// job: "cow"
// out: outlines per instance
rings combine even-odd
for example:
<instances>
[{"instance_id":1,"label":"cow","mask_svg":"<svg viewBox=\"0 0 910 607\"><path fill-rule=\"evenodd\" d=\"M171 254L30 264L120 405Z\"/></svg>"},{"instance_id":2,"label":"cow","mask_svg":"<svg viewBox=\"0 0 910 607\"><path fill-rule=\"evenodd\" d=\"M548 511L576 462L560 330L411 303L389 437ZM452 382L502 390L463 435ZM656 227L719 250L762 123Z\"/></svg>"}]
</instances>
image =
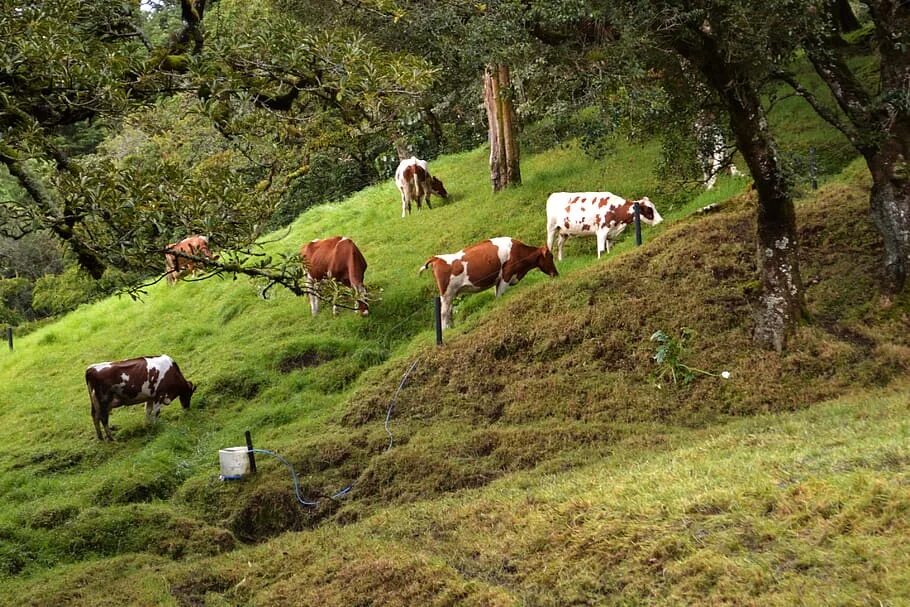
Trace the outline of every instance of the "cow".
<instances>
[{"instance_id":1,"label":"cow","mask_svg":"<svg viewBox=\"0 0 910 607\"><path fill-rule=\"evenodd\" d=\"M411 203L416 201L417 207L421 208L422 199L426 201L427 207L431 209L430 199L431 193L447 199L448 194L441 181L429 173L427 162L413 157L401 161L396 171L395 180L397 186L401 193L402 199L402 218L411 212Z\"/></svg>"},{"instance_id":2,"label":"cow","mask_svg":"<svg viewBox=\"0 0 910 607\"><path fill-rule=\"evenodd\" d=\"M201 235L192 235L176 243L168 244L166 249L189 255L210 259L218 259L212 255L208 246L208 237ZM173 284L180 278L189 273L194 273L200 266L200 262L175 255L174 253L165 253L165 272L168 284Z\"/></svg>"},{"instance_id":3,"label":"cow","mask_svg":"<svg viewBox=\"0 0 910 607\"><path fill-rule=\"evenodd\" d=\"M530 271L536 268L552 277L558 276L550 248L530 246L510 237L499 237L482 241L451 254L442 254L431 257L420 269L418 274L432 266L442 304L442 328L450 328L452 324L452 305L455 298L460 292L478 292L495 286L495 296L500 296L508 287L516 284Z\"/></svg>"},{"instance_id":4,"label":"cow","mask_svg":"<svg viewBox=\"0 0 910 607\"><path fill-rule=\"evenodd\" d=\"M367 262L359 249L351 239L339 235L325 239L316 239L302 246L300 252L301 257L306 260L307 282L312 314L316 315L319 310L319 298L316 293L316 283L326 279L332 279L354 290L358 296L357 301L358 314L366 316L370 313L366 299L366 290L363 283ZM333 314L337 314L337 305L333 305Z\"/></svg>"},{"instance_id":5,"label":"cow","mask_svg":"<svg viewBox=\"0 0 910 607\"><path fill-rule=\"evenodd\" d=\"M108 422L111 410L118 407L141 403L145 403L147 423L154 423L160 414L161 407L179 398L184 409L189 409L192 395L197 388L184 377L175 361L166 354L91 365L86 369L85 378L90 398L92 417L98 440L104 440L101 431L101 425L108 440L114 441Z\"/></svg>"},{"instance_id":6,"label":"cow","mask_svg":"<svg viewBox=\"0 0 910 607\"><path fill-rule=\"evenodd\" d=\"M625 199L609 192L579 192L573 193L560 192L550 194L546 203L547 219L547 246L553 249L554 239L558 234L558 260L562 260L564 242L571 236L597 235L597 254L599 259L604 249L609 253L611 241L619 236L629 224L634 222L633 203L638 202L641 222L651 225L658 225L663 219L650 199L645 197L635 201Z\"/></svg>"},{"instance_id":7,"label":"cow","mask_svg":"<svg viewBox=\"0 0 910 607\"><path fill-rule=\"evenodd\" d=\"M713 188L718 175L724 172L732 176L738 176L742 175L733 162L732 157L736 147L728 145L723 131L716 121L713 112L702 112L693 125L695 130L698 161L702 170L704 187L709 190Z\"/></svg>"}]
</instances>

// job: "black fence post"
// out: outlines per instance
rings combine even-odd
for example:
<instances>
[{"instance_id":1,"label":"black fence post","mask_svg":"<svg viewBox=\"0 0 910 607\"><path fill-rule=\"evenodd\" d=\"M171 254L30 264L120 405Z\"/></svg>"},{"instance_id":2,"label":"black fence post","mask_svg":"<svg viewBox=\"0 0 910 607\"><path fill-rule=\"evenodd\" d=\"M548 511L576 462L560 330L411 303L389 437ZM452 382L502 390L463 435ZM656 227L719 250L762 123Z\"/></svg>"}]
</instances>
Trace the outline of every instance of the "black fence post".
<instances>
[{"instance_id":1,"label":"black fence post","mask_svg":"<svg viewBox=\"0 0 910 607\"><path fill-rule=\"evenodd\" d=\"M441 306L441 297L437 295L434 299L436 339L437 346L441 345L443 344L442 329Z\"/></svg>"},{"instance_id":2,"label":"black fence post","mask_svg":"<svg viewBox=\"0 0 910 607\"><path fill-rule=\"evenodd\" d=\"M809 149L809 175L811 183L812 189L815 190L818 188L817 171L817 164L816 149L813 145Z\"/></svg>"},{"instance_id":3,"label":"black fence post","mask_svg":"<svg viewBox=\"0 0 910 607\"><path fill-rule=\"evenodd\" d=\"M251 433L248 429L245 433L246 443L248 451L248 456L250 467L250 473L254 474L257 472L255 459L255 455L253 451L253 446L251 437Z\"/></svg>"},{"instance_id":4,"label":"black fence post","mask_svg":"<svg viewBox=\"0 0 910 607\"><path fill-rule=\"evenodd\" d=\"M13 328L9 325L6 330L9 349L11 352L13 349Z\"/></svg>"},{"instance_id":5,"label":"black fence post","mask_svg":"<svg viewBox=\"0 0 910 607\"><path fill-rule=\"evenodd\" d=\"M636 246L640 246L642 243L641 227L640 216L640 208L638 202L634 202L633 205L634 216L635 232L635 238Z\"/></svg>"}]
</instances>

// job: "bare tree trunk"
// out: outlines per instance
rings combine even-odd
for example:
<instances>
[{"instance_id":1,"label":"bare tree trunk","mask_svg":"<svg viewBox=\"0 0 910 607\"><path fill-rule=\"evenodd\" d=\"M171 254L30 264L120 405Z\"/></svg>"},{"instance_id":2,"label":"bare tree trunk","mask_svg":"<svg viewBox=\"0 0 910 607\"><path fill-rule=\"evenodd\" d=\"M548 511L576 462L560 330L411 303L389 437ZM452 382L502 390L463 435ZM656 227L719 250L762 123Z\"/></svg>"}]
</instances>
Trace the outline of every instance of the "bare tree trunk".
<instances>
[{"instance_id":1,"label":"bare tree trunk","mask_svg":"<svg viewBox=\"0 0 910 607\"><path fill-rule=\"evenodd\" d=\"M510 93L511 85L508 66L500 64L487 66L484 75L484 101L488 120L489 134L491 179L494 191L499 191L510 185L520 185L521 181L519 157L519 145L515 131L517 122Z\"/></svg>"},{"instance_id":2,"label":"bare tree trunk","mask_svg":"<svg viewBox=\"0 0 910 607\"><path fill-rule=\"evenodd\" d=\"M761 276L762 290L753 336L756 342L779 352L785 347L788 337L794 333L804 311L804 293L799 269L794 206L789 188L784 177L757 88L735 65L728 62L711 39L705 37L698 46L681 43L677 50L696 66L711 87L718 92L726 107L737 145L750 169L758 195L757 224L757 258Z\"/></svg>"}]
</instances>

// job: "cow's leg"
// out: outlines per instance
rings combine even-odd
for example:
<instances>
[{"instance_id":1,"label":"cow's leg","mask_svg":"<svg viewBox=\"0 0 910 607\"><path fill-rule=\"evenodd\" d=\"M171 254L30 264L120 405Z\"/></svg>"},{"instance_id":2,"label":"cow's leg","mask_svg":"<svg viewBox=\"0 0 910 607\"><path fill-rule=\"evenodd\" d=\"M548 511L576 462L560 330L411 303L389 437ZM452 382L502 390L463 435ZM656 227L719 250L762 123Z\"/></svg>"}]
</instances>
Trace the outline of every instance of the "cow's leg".
<instances>
[{"instance_id":1,"label":"cow's leg","mask_svg":"<svg viewBox=\"0 0 910 607\"><path fill-rule=\"evenodd\" d=\"M100 414L93 403L92 408L92 418L98 440L104 440L101 431Z\"/></svg>"},{"instance_id":2,"label":"cow's leg","mask_svg":"<svg viewBox=\"0 0 910 607\"><path fill-rule=\"evenodd\" d=\"M597 257L600 258L603 251L606 247L607 253L609 253L609 239L607 238L607 234L605 230L601 230L596 233L597 245Z\"/></svg>"},{"instance_id":3,"label":"cow's leg","mask_svg":"<svg viewBox=\"0 0 910 607\"><path fill-rule=\"evenodd\" d=\"M405 218L410 210L410 206L409 204L407 195L402 191L402 218Z\"/></svg>"},{"instance_id":4,"label":"cow's leg","mask_svg":"<svg viewBox=\"0 0 910 607\"><path fill-rule=\"evenodd\" d=\"M152 418L151 423L156 423L160 415L161 410L164 403L161 401L154 401L152 409Z\"/></svg>"},{"instance_id":5,"label":"cow's leg","mask_svg":"<svg viewBox=\"0 0 910 607\"><path fill-rule=\"evenodd\" d=\"M553 247L555 239L556 234L558 230L557 226L552 226L548 225L547 232L547 246L550 251L553 251Z\"/></svg>"},{"instance_id":6,"label":"cow's leg","mask_svg":"<svg viewBox=\"0 0 910 607\"><path fill-rule=\"evenodd\" d=\"M442 329L448 329L452 327L452 305L454 297L447 294L441 296L441 307Z\"/></svg>"},{"instance_id":7,"label":"cow's leg","mask_svg":"<svg viewBox=\"0 0 910 607\"><path fill-rule=\"evenodd\" d=\"M425 201L428 208L428 209L432 209L430 202L431 195L431 191L432 190L428 189L425 194Z\"/></svg>"},{"instance_id":8,"label":"cow's leg","mask_svg":"<svg viewBox=\"0 0 910 607\"><path fill-rule=\"evenodd\" d=\"M504 280L500 277L500 278L497 282L495 289L495 296L498 297L502 295L510 286L508 282Z\"/></svg>"},{"instance_id":9,"label":"cow's leg","mask_svg":"<svg viewBox=\"0 0 910 607\"><path fill-rule=\"evenodd\" d=\"M563 249L565 241L570 237L567 234L560 232L558 236L557 242L558 254L558 260L562 262L563 256Z\"/></svg>"},{"instance_id":10,"label":"cow's leg","mask_svg":"<svg viewBox=\"0 0 910 607\"><path fill-rule=\"evenodd\" d=\"M356 301L357 305L358 304L356 312L357 312L365 316L369 314L368 307L362 311L359 305L361 301L366 306L368 306L367 301L367 292L365 287L363 284L355 285L355 290L359 297Z\"/></svg>"},{"instance_id":11,"label":"cow's leg","mask_svg":"<svg viewBox=\"0 0 910 607\"><path fill-rule=\"evenodd\" d=\"M111 409L115 407L116 403L117 402L113 401L102 405L99 411L99 418L105 432L108 441L114 441L109 424L109 417Z\"/></svg>"},{"instance_id":12,"label":"cow's leg","mask_svg":"<svg viewBox=\"0 0 910 607\"><path fill-rule=\"evenodd\" d=\"M154 406L152 401L148 401L145 403L146 419L146 423L150 424L154 422Z\"/></svg>"},{"instance_id":13,"label":"cow's leg","mask_svg":"<svg viewBox=\"0 0 910 607\"><path fill-rule=\"evenodd\" d=\"M311 308L311 312L313 316L317 315L319 311L319 299L315 292L317 285L316 281L308 274L304 281L305 287L308 293L308 296Z\"/></svg>"}]
</instances>

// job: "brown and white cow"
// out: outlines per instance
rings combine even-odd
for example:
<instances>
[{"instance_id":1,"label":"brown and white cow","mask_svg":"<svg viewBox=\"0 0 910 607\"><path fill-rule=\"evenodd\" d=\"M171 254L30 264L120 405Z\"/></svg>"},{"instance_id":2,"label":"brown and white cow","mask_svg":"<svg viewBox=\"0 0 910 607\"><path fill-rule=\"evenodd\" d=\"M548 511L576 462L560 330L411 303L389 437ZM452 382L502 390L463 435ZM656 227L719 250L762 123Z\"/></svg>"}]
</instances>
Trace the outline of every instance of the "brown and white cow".
<instances>
[{"instance_id":1,"label":"brown and white cow","mask_svg":"<svg viewBox=\"0 0 910 607\"><path fill-rule=\"evenodd\" d=\"M441 181L429 173L427 162L413 157L401 161L396 171L395 182L402 195L402 218L411 212L411 203L416 201L418 209L420 209L422 200L426 201L427 207L431 209L430 199L431 193L447 199L448 194Z\"/></svg>"},{"instance_id":2,"label":"brown and white cow","mask_svg":"<svg viewBox=\"0 0 910 607\"><path fill-rule=\"evenodd\" d=\"M307 261L307 281L310 291L311 314L316 315L319 310L319 298L315 293L316 283L321 280L332 279L354 290L360 296L357 300L358 312L364 316L369 314L366 292L363 282L367 263L360 250L352 240L346 237L337 236L324 239L315 239L301 247L300 254ZM337 314L337 306L333 306L333 314Z\"/></svg>"},{"instance_id":3,"label":"brown and white cow","mask_svg":"<svg viewBox=\"0 0 910 607\"><path fill-rule=\"evenodd\" d=\"M173 284L180 278L189 273L193 273L202 266L199 262L170 253L165 253L165 271L168 283ZM166 248L181 253L209 259L217 259L217 256L213 256L209 250L207 237L202 235L193 235L176 243L168 244Z\"/></svg>"},{"instance_id":4,"label":"brown and white cow","mask_svg":"<svg viewBox=\"0 0 910 607\"><path fill-rule=\"evenodd\" d=\"M176 363L167 354L158 356L142 357L114 362L105 362L92 365L86 369L85 378L91 402L92 417L98 439L103 440L101 429L102 424L108 441L113 439L108 422L111 409L145 402L147 422L152 423L159 417L161 407L179 398L184 409L188 409L195 386L185 379Z\"/></svg>"},{"instance_id":5,"label":"brown and white cow","mask_svg":"<svg viewBox=\"0 0 910 607\"><path fill-rule=\"evenodd\" d=\"M546 203L547 219L547 244L551 249L554 244L554 238L558 235L558 259L563 260L563 244L571 236L585 236L596 235L598 259L605 248L609 254L611 241L619 236L629 224L634 223L633 203L638 202L641 222L651 225L658 225L663 219L650 199L646 197L636 200L627 200L609 192L579 192L573 193L560 192L550 194Z\"/></svg>"},{"instance_id":6,"label":"brown and white cow","mask_svg":"<svg viewBox=\"0 0 910 607\"><path fill-rule=\"evenodd\" d=\"M454 299L460 292L478 292L495 286L495 293L498 298L509 286L517 284L528 272L536 268L552 277L558 276L551 250L547 247L533 247L509 237L500 237L482 241L452 254L444 254L433 256L421 267L420 272L432 266L442 302L442 328L450 328L452 324L451 313Z\"/></svg>"}]
</instances>

